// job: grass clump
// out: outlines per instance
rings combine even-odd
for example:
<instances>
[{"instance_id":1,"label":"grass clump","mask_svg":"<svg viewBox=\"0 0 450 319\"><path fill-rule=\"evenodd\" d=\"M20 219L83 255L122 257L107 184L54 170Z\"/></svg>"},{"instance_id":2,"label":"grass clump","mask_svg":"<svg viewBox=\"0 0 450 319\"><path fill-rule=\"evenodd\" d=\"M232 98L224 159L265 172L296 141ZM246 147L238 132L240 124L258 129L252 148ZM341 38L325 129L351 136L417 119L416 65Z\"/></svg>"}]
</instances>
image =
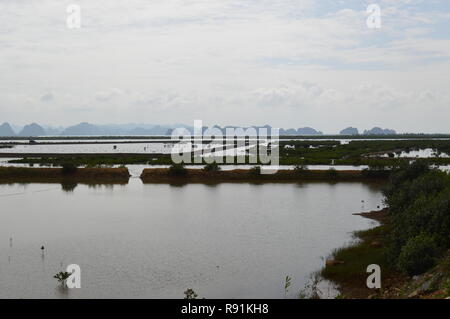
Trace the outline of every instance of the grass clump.
<instances>
[{"instance_id":1,"label":"grass clump","mask_svg":"<svg viewBox=\"0 0 450 319\"><path fill-rule=\"evenodd\" d=\"M62 166L61 171L63 175L70 175L75 174L78 168L75 164L71 163L64 163Z\"/></svg>"},{"instance_id":2,"label":"grass clump","mask_svg":"<svg viewBox=\"0 0 450 319\"><path fill-rule=\"evenodd\" d=\"M187 170L184 166L183 164L173 164L169 167L168 174L172 176L183 176L187 175Z\"/></svg>"},{"instance_id":3,"label":"grass clump","mask_svg":"<svg viewBox=\"0 0 450 319\"><path fill-rule=\"evenodd\" d=\"M212 172L215 171L220 171L221 169L219 165L215 162L207 164L203 167L204 171Z\"/></svg>"},{"instance_id":4,"label":"grass clump","mask_svg":"<svg viewBox=\"0 0 450 319\"><path fill-rule=\"evenodd\" d=\"M367 275L367 266L373 264L378 264L381 268L385 270L389 269L384 247L374 247L370 244L375 241L380 240L380 236L384 233L384 226L379 226L379 227L365 231L356 232L355 235L360 241L356 244L334 250L331 256L332 259L340 261L344 263L334 266L324 267L321 272L322 277L333 281L342 286L363 286L366 281Z\"/></svg>"},{"instance_id":5,"label":"grass clump","mask_svg":"<svg viewBox=\"0 0 450 319\"><path fill-rule=\"evenodd\" d=\"M251 168L250 168L248 173L250 174L248 175L255 176L260 176L261 174L261 167L259 166L255 166Z\"/></svg>"}]
</instances>

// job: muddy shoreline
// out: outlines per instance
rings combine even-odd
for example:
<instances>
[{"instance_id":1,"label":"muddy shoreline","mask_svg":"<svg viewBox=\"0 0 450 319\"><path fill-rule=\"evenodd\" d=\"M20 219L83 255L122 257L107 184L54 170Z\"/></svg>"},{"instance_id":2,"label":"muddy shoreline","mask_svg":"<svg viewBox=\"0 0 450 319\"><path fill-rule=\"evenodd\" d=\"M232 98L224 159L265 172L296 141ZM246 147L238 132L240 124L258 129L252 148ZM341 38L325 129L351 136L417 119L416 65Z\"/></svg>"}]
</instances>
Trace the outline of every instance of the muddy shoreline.
<instances>
[{"instance_id":1,"label":"muddy shoreline","mask_svg":"<svg viewBox=\"0 0 450 319\"><path fill-rule=\"evenodd\" d=\"M7 167L0 167L0 183L15 183L40 182L44 183L55 182L64 182L68 181L81 182L85 182L89 184L116 183L127 184L130 176L128 169L124 168L79 168L72 172L68 173L59 168L29 168Z\"/></svg>"},{"instance_id":2,"label":"muddy shoreline","mask_svg":"<svg viewBox=\"0 0 450 319\"><path fill-rule=\"evenodd\" d=\"M372 182L377 181L381 182L387 180L383 178L377 178L365 176L362 171L352 170L345 171L307 170L299 172L291 170L280 170L273 174L257 174L253 171L248 169L240 169L225 171L206 171L202 169L186 169L184 175L171 175L169 169L165 168L149 168L144 169L140 177L143 183L211 183L234 182L252 182L256 183L277 182L284 182L323 181L331 182L354 181Z\"/></svg>"},{"instance_id":3,"label":"muddy shoreline","mask_svg":"<svg viewBox=\"0 0 450 319\"><path fill-rule=\"evenodd\" d=\"M268 183L277 182L284 183L316 181L333 182L385 182L387 178L366 176L362 171L352 170L345 171L327 170L306 170L298 172L291 170L280 170L273 174L261 174L249 169L240 169L225 171L208 171L201 169L186 169L182 175L173 175L168 168L145 168L140 176L143 183L202 183L207 184L235 182ZM60 168L0 167L0 182L17 182L62 181L66 180L83 181L89 180L100 183L118 180L122 182L127 182L130 176L128 169L124 167L120 168L78 168L70 173L65 172Z\"/></svg>"}]
</instances>

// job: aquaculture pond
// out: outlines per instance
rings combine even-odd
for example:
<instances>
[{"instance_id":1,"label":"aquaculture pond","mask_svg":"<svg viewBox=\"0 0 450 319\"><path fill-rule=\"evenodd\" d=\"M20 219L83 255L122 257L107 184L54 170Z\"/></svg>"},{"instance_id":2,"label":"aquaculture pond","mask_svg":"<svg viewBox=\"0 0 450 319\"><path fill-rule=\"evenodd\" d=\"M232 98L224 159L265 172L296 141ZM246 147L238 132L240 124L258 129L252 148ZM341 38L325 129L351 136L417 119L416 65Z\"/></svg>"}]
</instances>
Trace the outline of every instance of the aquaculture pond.
<instances>
[{"instance_id":1,"label":"aquaculture pond","mask_svg":"<svg viewBox=\"0 0 450 319\"><path fill-rule=\"evenodd\" d=\"M142 184L138 178L131 178L129 184L92 186L77 184L0 184L0 298L182 298L184 290L191 288L202 298L294 298L309 280L311 274L321 268L327 255L333 250L352 240L352 231L371 227L373 221L351 214L375 209L383 203L379 186L361 183L344 183L220 184L213 186L194 184L179 186L163 184ZM69 290L60 288L53 276L70 264L78 264L81 268L81 288ZM325 297L335 293L331 285L323 281L320 285ZM284 288L286 275L292 277L292 285L286 294Z\"/></svg>"}]
</instances>

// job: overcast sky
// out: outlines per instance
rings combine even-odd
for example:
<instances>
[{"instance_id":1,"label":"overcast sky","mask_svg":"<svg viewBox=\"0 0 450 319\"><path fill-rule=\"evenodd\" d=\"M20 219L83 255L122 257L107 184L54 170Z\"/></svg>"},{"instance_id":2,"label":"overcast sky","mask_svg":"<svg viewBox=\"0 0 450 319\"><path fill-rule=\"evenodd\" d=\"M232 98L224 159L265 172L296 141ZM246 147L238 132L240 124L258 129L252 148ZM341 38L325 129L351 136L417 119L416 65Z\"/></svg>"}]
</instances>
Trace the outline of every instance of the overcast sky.
<instances>
[{"instance_id":1,"label":"overcast sky","mask_svg":"<svg viewBox=\"0 0 450 319\"><path fill-rule=\"evenodd\" d=\"M329 134L351 125L361 129L377 126L390 127L399 131L450 132L450 0L382 0L376 1L354 0L146 0L0 0L0 122L7 121L21 125L31 122L53 125L69 125L84 121L95 123L121 123L136 122L166 124L181 122L192 125L194 119L202 119L204 124L269 125L288 128L310 126ZM382 24L380 29L368 29L366 9L369 3L378 3L382 10ZM81 6L81 29L67 29L67 6L73 3Z\"/></svg>"}]
</instances>

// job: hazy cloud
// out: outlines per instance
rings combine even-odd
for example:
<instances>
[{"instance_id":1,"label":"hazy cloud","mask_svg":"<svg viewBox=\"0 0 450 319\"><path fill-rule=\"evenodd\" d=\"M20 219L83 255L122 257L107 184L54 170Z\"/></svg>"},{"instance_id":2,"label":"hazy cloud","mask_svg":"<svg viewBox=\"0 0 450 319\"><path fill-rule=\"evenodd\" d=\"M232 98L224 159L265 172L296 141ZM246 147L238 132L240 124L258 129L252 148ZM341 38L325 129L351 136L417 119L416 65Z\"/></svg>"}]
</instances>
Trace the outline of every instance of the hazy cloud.
<instances>
[{"instance_id":1,"label":"hazy cloud","mask_svg":"<svg viewBox=\"0 0 450 319\"><path fill-rule=\"evenodd\" d=\"M100 123L146 121L155 123L190 122L197 118L213 124L269 124L288 127L311 126L326 132L334 132L345 126L390 125L400 131L449 131L446 118L450 118L449 98L446 94L450 80L450 2L444 0L316 1L311 0L253 1L231 0L120 0L77 1L82 10L82 28L74 31L66 27L66 8L72 1L46 0L39 1L29 0L14 1L0 0L0 118L22 124L36 121L44 124L65 125L88 120ZM366 5L373 2L379 3L382 9L382 29L372 31L366 27Z\"/></svg>"},{"instance_id":2,"label":"hazy cloud","mask_svg":"<svg viewBox=\"0 0 450 319\"><path fill-rule=\"evenodd\" d=\"M54 100L54 96L53 93L49 93L51 92L47 93L42 96L41 96L40 100L44 102L49 102Z\"/></svg>"}]
</instances>

